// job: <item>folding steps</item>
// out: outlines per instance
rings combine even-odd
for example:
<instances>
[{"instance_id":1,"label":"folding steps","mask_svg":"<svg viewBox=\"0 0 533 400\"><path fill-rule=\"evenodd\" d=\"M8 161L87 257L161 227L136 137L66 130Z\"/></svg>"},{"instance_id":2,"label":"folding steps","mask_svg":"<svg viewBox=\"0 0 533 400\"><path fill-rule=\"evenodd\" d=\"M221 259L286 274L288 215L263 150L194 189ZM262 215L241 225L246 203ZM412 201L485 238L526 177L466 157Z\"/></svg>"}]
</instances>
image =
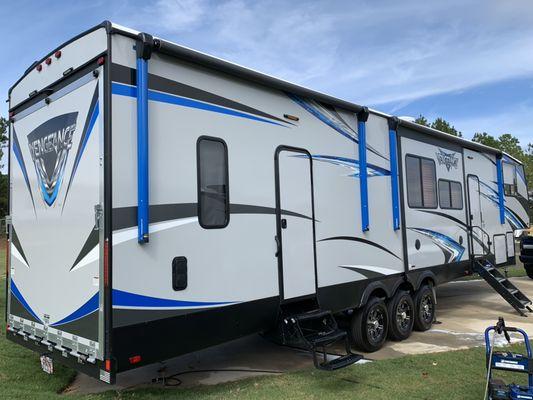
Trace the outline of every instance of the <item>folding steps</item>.
<instances>
[{"instance_id":1,"label":"folding steps","mask_svg":"<svg viewBox=\"0 0 533 400\"><path fill-rule=\"evenodd\" d=\"M345 367L354 363L363 358L361 355L353 353L351 351L346 331L339 329L336 320L330 311L313 310L306 312L287 316L282 319L282 338L283 344L298 347L302 347L312 352L315 367L322 370L331 371ZM344 340L346 354L332 360L327 361L327 347Z\"/></svg>"},{"instance_id":2,"label":"folding steps","mask_svg":"<svg viewBox=\"0 0 533 400\"><path fill-rule=\"evenodd\" d=\"M531 300L506 278L492 263L485 259L479 259L474 262L474 270L517 311L523 316L527 316L525 312L533 310L530 306L532 304Z\"/></svg>"}]
</instances>

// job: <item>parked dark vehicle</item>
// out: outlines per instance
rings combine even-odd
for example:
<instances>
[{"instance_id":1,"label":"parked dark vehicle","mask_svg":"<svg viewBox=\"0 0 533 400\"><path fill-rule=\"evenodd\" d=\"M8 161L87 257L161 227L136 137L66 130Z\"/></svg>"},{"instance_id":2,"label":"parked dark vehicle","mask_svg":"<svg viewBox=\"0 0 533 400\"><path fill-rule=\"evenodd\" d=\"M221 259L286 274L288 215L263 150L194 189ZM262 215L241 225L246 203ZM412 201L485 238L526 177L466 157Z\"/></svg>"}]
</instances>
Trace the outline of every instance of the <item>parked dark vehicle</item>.
<instances>
[{"instance_id":1,"label":"parked dark vehicle","mask_svg":"<svg viewBox=\"0 0 533 400\"><path fill-rule=\"evenodd\" d=\"M529 278L533 279L533 236L524 236L520 242L520 260L524 265L524 267Z\"/></svg>"}]
</instances>

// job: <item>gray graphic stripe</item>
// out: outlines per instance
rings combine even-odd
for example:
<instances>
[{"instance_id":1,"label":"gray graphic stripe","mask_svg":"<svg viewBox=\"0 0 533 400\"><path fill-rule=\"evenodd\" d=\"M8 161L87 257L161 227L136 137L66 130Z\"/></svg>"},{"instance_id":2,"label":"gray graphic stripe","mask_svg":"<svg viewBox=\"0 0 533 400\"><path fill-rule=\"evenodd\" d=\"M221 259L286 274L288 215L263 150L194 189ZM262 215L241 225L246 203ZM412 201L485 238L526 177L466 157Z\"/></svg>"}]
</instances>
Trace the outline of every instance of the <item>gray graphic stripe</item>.
<instances>
[{"instance_id":1,"label":"gray graphic stripe","mask_svg":"<svg viewBox=\"0 0 533 400\"><path fill-rule=\"evenodd\" d=\"M246 105L221 96L175 81L157 75L149 74L149 89L197 100L241 111L258 116L269 118L290 125L294 125L293 123L264 112ZM136 85L136 70L128 67L117 64L112 64L112 81L130 85Z\"/></svg>"}]
</instances>

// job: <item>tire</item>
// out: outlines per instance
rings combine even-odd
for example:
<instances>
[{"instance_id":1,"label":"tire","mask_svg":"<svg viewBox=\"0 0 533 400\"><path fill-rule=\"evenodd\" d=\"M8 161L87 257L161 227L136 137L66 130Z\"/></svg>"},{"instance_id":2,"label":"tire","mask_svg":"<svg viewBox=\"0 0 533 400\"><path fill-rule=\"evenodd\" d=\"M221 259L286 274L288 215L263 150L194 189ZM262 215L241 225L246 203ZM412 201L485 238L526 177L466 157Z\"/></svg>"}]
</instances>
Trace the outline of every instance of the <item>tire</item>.
<instances>
[{"instance_id":1,"label":"tire","mask_svg":"<svg viewBox=\"0 0 533 400\"><path fill-rule=\"evenodd\" d=\"M432 287L428 285L422 285L416 293L414 302L415 306L415 310L414 327L417 331L426 331L430 329L435 317L435 313L436 305L435 298Z\"/></svg>"},{"instance_id":2,"label":"tire","mask_svg":"<svg viewBox=\"0 0 533 400\"><path fill-rule=\"evenodd\" d=\"M355 312L350 323L350 330L352 341L357 348L365 352L374 352L380 349L386 341L388 332L389 322L388 311L385 303L382 299L375 297L370 298L365 306Z\"/></svg>"},{"instance_id":3,"label":"tire","mask_svg":"<svg viewBox=\"0 0 533 400\"><path fill-rule=\"evenodd\" d=\"M533 279L533 264L524 264L524 268L528 277L531 279Z\"/></svg>"},{"instance_id":4,"label":"tire","mask_svg":"<svg viewBox=\"0 0 533 400\"><path fill-rule=\"evenodd\" d=\"M407 339L411 334L413 329L415 309L413 299L408 291L399 290L392 299L388 302L389 328L389 338L393 340L399 341Z\"/></svg>"}]
</instances>

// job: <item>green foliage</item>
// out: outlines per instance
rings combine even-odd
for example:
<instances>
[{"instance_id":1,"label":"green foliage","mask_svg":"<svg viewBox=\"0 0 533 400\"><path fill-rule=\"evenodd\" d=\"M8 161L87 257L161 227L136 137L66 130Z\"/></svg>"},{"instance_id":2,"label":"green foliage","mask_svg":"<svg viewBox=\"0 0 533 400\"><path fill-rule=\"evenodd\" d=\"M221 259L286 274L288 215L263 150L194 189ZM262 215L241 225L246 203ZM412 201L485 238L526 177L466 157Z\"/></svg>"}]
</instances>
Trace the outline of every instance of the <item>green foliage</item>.
<instances>
[{"instance_id":1,"label":"green foliage","mask_svg":"<svg viewBox=\"0 0 533 400\"><path fill-rule=\"evenodd\" d=\"M442 118L438 117L431 125L431 129L432 128L455 136L462 137L462 133L456 129L455 128L455 127L448 122Z\"/></svg>"},{"instance_id":2,"label":"green foliage","mask_svg":"<svg viewBox=\"0 0 533 400\"><path fill-rule=\"evenodd\" d=\"M420 125L426 126L455 136L462 137L462 133L459 131L452 125L447 121L440 117L436 118L431 124L427 118L420 114L415 120L414 122Z\"/></svg>"},{"instance_id":3,"label":"green foliage","mask_svg":"<svg viewBox=\"0 0 533 400\"><path fill-rule=\"evenodd\" d=\"M523 162L529 190L533 189L533 144L529 143L524 149L520 144L519 139L507 133L503 134L496 138L485 132L481 133L476 133L472 140L474 141L503 151L515 158Z\"/></svg>"},{"instance_id":4,"label":"green foliage","mask_svg":"<svg viewBox=\"0 0 533 400\"><path fill-rule=\"evenodd\" d=\"M421 125L428 127L430 127L430 125L428 121L424 116L420 114L415 120L414 122Z\"/></svg>"},{"instance_id":5,"label":"green foliage","mask_svg":"<svg viewBox=\"0 0 533 400\"><path fill-rule=\"evenodd\" d=\"M0 172L0 219L3 219L8 212L8 177ZM3 166L2 161L4 150L7 146L8 138L7 134L8 122L4 117L0 117L0 170Z\"/></svg>"},{"instance_id":6,"label":"green foliage","mask_svg":"<svg viewBox=\"0 0 533 400\"><path fill-rule=\"evenodd\" d=\"M3 219L8 212L7 205L8 207L8 177L0 172L0 219ZM0 170L3 166L2 161L4 150L7 146L8 138L7 134L8 122L4 117L0 117Z\"/></svg>"},{"instance_id":7,"label":"green foliage","mask_svg":"<svg viewBox=\"0 0 533 400\"><path fill-rule=\"evenodd\" d=\"M5 118L1 117L0 118L0 161L3 157L4 148L7 146L8 138L7 134L8 122ZM2 167L1 163L0 165L0 169Z\"/></svg>"},{"instance_id":8,"label":"green foliage","mask_svg":"<svg viewBox=\"0 0 533 400\"><path fill-rule=\"evenodd\" d=\"M485 132L481 133L475 133L473 138L472 139L473 142L475 142L489 146L495 148L499 148L499 144L498 140L491 135Z\"/></svg>"}]
</instances>

